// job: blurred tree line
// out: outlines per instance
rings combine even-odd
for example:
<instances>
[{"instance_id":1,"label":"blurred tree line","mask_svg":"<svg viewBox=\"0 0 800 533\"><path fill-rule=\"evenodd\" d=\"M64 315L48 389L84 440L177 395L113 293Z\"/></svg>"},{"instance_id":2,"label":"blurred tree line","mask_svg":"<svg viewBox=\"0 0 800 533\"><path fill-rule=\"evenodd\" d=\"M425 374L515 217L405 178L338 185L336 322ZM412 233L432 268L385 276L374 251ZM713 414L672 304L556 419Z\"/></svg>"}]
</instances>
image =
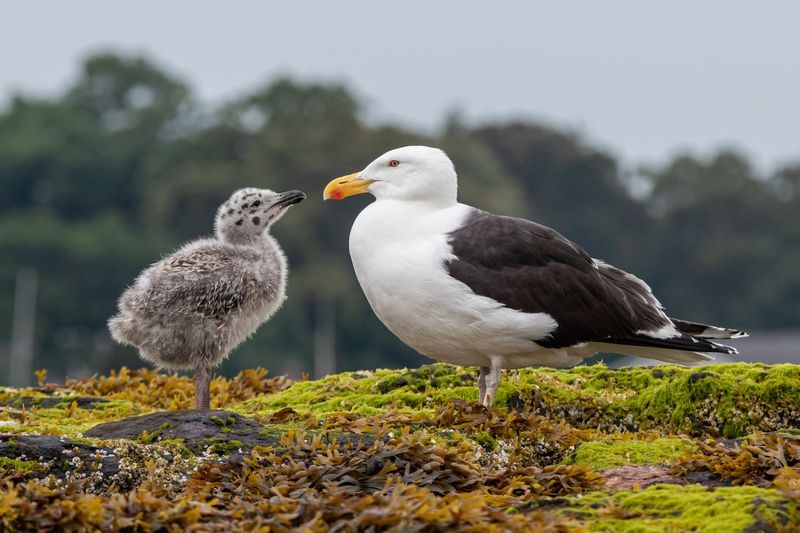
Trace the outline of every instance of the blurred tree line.
<instances>
[{"instance_id":1,"label":"blurred tree line","mask_svg":"<svg viewBox=\"0 0 800 533\"><path fill-rule=\"evenodd\" d=\"M334 310L338 370L418 364L423 359L394 339L374 317L354 279L346 249L351 220L369 199L362 196L336 205L321 202L321 189L330 178L360 169L386 149L409 144L439 145L449 153L460 172L461 200L486 209L530 218L551 225L598 257L645 277L673 315L740 328L776 328L800 325L800 164L785 167L769 177L758 176L740 153L724 151L706 160L684 155L660 168L643 169L636 178L645 181L646 194L631 195L631 183L611 154L588 145L574 134L531 122L503 122L470 128L451 116L440 134L425 135L396 126L365 123L357 100L345 86L280 80L213 111L198 103L186 83L142 58L104 54L88 58L76 83L58 98L40 99L18 96L0 114L0 344L9 338L16 272L30 266L39 273L35 368L46 367L56 376L140 365L134 351L112 345L104 323L115 310L116 298L139 271L185 241L211 232L215 209L236 187L251 186L304 190L310 198L290 212L273 230L291 260L289 298L283 310L224 365L226 373L257 365L297 371L311 369L315 326L321 301ZM8 370L0 365L0 383Z\"/></svg>"}]
</instances>

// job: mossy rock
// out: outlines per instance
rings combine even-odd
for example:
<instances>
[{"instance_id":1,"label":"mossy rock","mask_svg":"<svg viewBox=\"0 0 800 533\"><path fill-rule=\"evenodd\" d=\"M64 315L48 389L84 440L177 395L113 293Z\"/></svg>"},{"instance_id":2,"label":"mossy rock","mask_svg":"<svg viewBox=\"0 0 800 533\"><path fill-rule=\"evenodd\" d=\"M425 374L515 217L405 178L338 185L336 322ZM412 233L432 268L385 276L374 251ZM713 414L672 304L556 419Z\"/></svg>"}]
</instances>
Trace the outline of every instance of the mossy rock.
<instances>
[{"instance_id":1,"label":"mossy rock","mask_svg":"<svg viewBox=\"0 0 800 533\"><path fill-rule=\"evenodd\" d=\"M51 408L64 409L71 407L74 403L75 408L86 409L92 409L98 406L104 406L111 402L108 399L95 397L73 396L48 396L40 395L38 396L21 396L6 404L19 408L23 407L27 409L34 408L53 409Z\"/></svg>"},{"instance_id":2,"label":"mossy rock","mask_svg":"<svg viewBox=\"0 0 800 533\"><path fill-rule=\"evenodd\" d=\"M227 409L205 412L171 408L191 404L192 383L181 376L134 370L40 390L0 389L0 428L16 434L0 436L0 530L131 530L144 523L151 530L276 531L306 530L537 531L790 531L800 520L800 441L798 437L798 366L731 364L692 368L670 366L613 370L597 365L561 370L536 368L505 372L493 411L477 405L476 369L434 363L417 369L347 372L310 382L266 377L266 371L249 371L234 379L215 381L216 401ZM50 406L26 398L60 398ZM48 453L32 457L43 446L50 446ZM80 403L79 397L107 400Z\"/></svg>"},{"instance_id":3,"label":"mossy rock","mask_svg":"<svg viewBox=\"0 0 800 533\"><path fill-rule=\"evenodd\" d=\"M159 412L128 418L118 421L99 424L84 432L84 436L96 439L126 439L148 444L168 440L181 443L189 450L195 453L199 453L209 449L220 455L241 454L257 446L271 446L278 443L279 439L264 434L264 426L256 421L232 412L221 410L204 411L196 410L176 410Z\"/></svg>"},{"instance_id":4,"label":"mossy rock","mask_svg":"<svg viewBox=\"0 0 800 533\"><path fill-rule=\"evenodd\" d=\"M655 485L644 490L620 491L610 494L599 492L587 493L580 498L567 501L559 511L558 515L578 518L586 524L590 531L638 532L693 531L720 533L759 531L792 531L800 522L800 507L796 501L790 502L778 491L754 487L726 487L711 489L698 485L683 486L669 485Z\"/></svg>"},{"instance_id":5,"label":"mossy rock","mask_svg":"<svg viewBox=\"0 0 800 533\"><path fill-rule=\"evenodd\" d=\"M602 470L631 465L644 465L667 464L685 454L690 448L683 439L673 438L662 438L651 440L632 439L604 439L581 443L566 463L584 466L597 470Z\"/></svg>"},{"instance_id":6,"label":"mossy rock","mask_svg":"<svg viewBox=\"0 0 800 533\"><path fill-rule=\"evenodd\" d=\"M495 402L495 408L532 409L576 427L612 431L660 430L694 435L715 434L730 438L743 436L755 432L800 427L800 367L791 364L773 365L735 363L693 368L669 366L609 369L601 365L581 366L565 370L533 368L505 372ZM261 397L230 406L233 411L267 413L286 407L320 416L341 412L374 415L389 409L418 410L431 413L450 399L476 401L475 370L439 363L410 370L386 370L332 375L317 381L299 382L277 394Z\"/></svg>"},{"instance_id":7,"label":"mossy rock","mask_svg":"<svg viewBox=\"0 0 800 533\"><path fill-rule=\"evenodd\" d=\"M119 463L110 447L103 447L52 436L30 435L0 435L0 465L5 469L12 469L25 474L33 474L37 477L52 475L58 478L66 478L77 469L85 467L87 470L99 472L101 476L110 477L119 472Z\"/></svg>"},{"instance_id":8,"label":"mossy rock","mask_svg":"<svg viewBox=\"0 0 800 533\"><path fill-rule=\"evenodd\" d=\"M8 471L26 474L39 471L42 467L39 461L13 459L0 455L0 472L8 472Z\"/></svg>"}]
</instances>

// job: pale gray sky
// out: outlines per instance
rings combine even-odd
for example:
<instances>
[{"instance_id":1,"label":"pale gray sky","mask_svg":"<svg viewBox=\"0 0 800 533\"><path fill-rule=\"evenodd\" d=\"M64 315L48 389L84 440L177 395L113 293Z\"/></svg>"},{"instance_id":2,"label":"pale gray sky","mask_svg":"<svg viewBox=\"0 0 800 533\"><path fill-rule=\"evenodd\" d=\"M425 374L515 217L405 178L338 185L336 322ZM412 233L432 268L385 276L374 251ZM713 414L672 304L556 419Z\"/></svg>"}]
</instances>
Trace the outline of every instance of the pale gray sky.
<instances>
[{"instance_id":1,"label":"pale gray sky","mask_svg":"<svg viewBox=\"0 0 800 533\"><path fill-rule=\"evenodd\" d=\"M436 128L446 111L457 107L471 120L517 117L537 118L574 129L624 158L628 165L659 161L686 147L703 155L722 145L743 148L764 170L800 157L800 2L791 0L762 2L726 0L648 2L640 0L579 2L566 0L543 2L373 1L296 2L179 0L93 0L55 1L27 0L3 4L0 30L0 99L4 102L16 91L53 94L74 79L81 57L100 48L145 53L190 82L203 100L214 103L242 94L278 74L345 81L368 103L369 116L375 120L391 119L422 128Z\"/></svg>"}]
</instances>

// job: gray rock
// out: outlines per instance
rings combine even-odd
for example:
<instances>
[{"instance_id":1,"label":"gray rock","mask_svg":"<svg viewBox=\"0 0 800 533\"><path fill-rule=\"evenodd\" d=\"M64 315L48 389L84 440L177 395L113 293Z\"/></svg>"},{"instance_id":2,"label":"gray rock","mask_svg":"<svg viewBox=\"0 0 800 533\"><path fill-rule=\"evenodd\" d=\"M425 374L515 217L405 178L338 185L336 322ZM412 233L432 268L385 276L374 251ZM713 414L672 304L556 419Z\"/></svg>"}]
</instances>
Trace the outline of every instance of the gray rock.
<instances>
[{"instance_id":1,"label":"gray rock","mask_svg":"<svg viewBox=\"0 0 800 533\"><path fill-rule=\"evenodd\" d=\"M102 439L127 439L142 442L156 442L166 439L182 439L185 446L195 453L211 448L218 453L226 455L237 454L251 450L254 446L275 446L279 441L279 437L265 435L264 426L252 419L225 410L174 410L127 418L119 421L100 424L83 433L87 437Z\"/></svg>"},{"instance_id":2,"label":"gray rock","mask_svg":"<svg viewBox=\"0 0 800 533\"><path fill-rule=\"evenodd\" d=\"M36 477L51 474L57 477L62 478L78 469L87 468L94 470L98 470L105 476L115 475L119 470L119 463L111 448L104 447L70 441L61 437L38 435L0 435L0 456L23 461L34 461L40 463L41 469L35 473Z\"/></svg>"}]
</instances>

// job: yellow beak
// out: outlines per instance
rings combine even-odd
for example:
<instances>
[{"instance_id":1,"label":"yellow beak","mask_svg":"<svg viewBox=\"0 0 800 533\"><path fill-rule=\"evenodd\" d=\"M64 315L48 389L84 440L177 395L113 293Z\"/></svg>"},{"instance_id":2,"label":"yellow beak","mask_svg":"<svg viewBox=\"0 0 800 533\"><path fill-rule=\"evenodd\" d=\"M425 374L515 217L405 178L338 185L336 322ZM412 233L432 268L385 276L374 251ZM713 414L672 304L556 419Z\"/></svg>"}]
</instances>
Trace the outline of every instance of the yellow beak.
<instances>
[{"instance_id":1,"label":"yellow beak","mask_svg":"<svg viewBox=\"0 0 800 533\"><path fill-rule=\"evenodd\" d=\"M359 179L359 172L337 178L329 182L325 188L323 194L324 200L342 200L347 197L368 192L368 186L375 180Z\"/></svg>"}]
</instances>

